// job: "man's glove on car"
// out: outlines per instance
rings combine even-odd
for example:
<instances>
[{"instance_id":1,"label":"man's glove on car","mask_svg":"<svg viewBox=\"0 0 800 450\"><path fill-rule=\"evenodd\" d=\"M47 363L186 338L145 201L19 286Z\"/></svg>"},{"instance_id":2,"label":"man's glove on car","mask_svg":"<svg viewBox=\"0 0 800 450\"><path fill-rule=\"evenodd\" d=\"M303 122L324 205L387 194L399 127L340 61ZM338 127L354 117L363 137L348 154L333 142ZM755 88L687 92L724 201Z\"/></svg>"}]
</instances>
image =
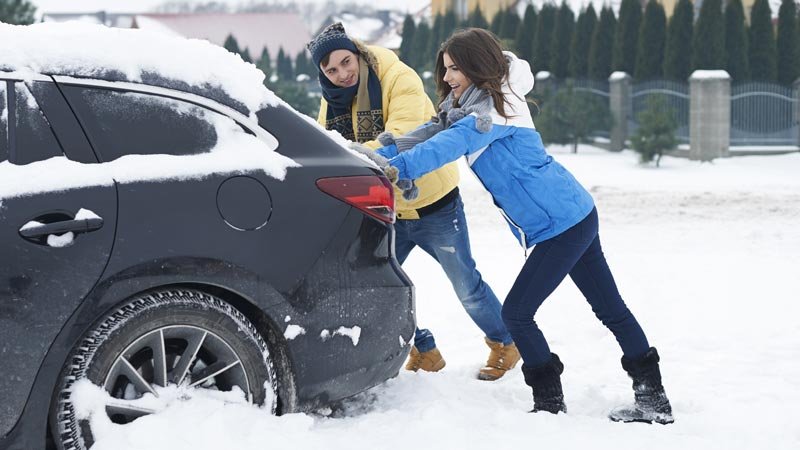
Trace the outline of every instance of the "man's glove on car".
<instances>
[{"instance_id":1,"label":"man's glove on car","mask_svg":"<svg viewBox=\"0 0 800 450\"><path fill-rule=\"evenodd\" d=\"M384 173L390 182L394 183L398 181L398 169L390 165L387 159L374 151L374 150L359 143L352 142L348 145L351 149L365 156L378 166Z\"/></svg>"}]
</instances>

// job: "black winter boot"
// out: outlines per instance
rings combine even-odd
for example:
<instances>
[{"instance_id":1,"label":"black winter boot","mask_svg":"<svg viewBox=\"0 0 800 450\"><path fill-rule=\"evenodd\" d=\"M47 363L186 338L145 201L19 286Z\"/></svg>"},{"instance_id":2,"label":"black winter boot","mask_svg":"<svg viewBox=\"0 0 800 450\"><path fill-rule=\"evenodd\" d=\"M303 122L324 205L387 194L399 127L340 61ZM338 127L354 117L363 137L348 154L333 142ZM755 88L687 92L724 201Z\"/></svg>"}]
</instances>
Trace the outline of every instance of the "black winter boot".
<instances>
[{"instance_id":1,"label":"black winter boot","mask_svg":"<svg viewBox=\"0 0 800 450\"><path fill-rule=\"evenodd\" d=\"M559 412L567 413L567 409L564 400L562 387L560 376L563 371L564 367L559 358L556 354L552 353L551 361L542 366L536 367L522 366L525 382L532 388L534 403L534 409L530 412L546 411L555 414Z\"/></svg>"},{"instance_id":2,"label":"black winter boot","mask_svg":"<svg viewBox=\"0 0 800 450\"><path fill-rule=\"evenodd\" d=\"M616 408L609 414L609 418L613 421L669 424L674 422L671 406L662 384L659 366L659 356L655 348L651 348L644 356L636 360L632 360L622 357L622 365L624 369L632 379L635 396L635 404Z\"/></svg>"}]
</instances>

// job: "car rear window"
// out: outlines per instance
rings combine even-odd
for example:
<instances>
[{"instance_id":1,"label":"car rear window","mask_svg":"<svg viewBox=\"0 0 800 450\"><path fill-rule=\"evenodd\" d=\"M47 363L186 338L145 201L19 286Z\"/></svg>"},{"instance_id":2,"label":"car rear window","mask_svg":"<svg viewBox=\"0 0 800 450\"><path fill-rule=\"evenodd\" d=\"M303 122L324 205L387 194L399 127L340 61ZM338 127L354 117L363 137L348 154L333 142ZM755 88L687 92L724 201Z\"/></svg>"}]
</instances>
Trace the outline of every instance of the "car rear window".
<instances>
[{"instance_id":1,"label":"car rear window","mask_svg":"<svg viewBox=\"0 0 800 450\"><path fill-rule=\"evenodd\" d=\"M102 161L107 162L126 155L164 154L177 156L198 154L208 152L216 145L218 136L215 130L214 121L225 116L194 104L170 98L147 94L86 87L66 86L65 93L78 114L84 128Z\"/></svg>"}]
</instances>

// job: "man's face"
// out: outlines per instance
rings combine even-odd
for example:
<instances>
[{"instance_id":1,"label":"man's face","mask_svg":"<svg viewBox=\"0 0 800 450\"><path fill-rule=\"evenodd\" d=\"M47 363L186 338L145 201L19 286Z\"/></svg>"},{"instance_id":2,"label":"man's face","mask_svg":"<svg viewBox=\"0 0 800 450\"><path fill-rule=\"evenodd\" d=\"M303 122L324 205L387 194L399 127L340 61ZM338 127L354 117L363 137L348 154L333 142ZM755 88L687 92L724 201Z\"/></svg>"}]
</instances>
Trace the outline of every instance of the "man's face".
<instances>
[{"instance_id":1,"label":"man's face","mask_svg":"<svg viewBox=\"0 0 800 450\"><path fill-rule=\"evenodd\" d=\"M330 82L339 87L345 88L353 86L359 82L359 57L357 54L345 49L339 49L329 53L328 65L320 64L321 69Z\"/></svg>"}]
</instances>

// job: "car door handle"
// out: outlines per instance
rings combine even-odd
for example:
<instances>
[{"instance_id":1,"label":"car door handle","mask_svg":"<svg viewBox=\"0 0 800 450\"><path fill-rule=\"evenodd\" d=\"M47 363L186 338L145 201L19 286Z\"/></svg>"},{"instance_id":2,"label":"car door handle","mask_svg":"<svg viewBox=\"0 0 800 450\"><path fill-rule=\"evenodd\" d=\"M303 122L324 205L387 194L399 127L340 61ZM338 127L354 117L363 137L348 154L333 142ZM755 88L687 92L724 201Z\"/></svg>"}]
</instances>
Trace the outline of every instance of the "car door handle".
<instances>
[{"instance_id":1,"label":"car door handle","mask_svg":"<svg viewBox=\"0 0 800 450\"><path fill-rule=\"evenodd\" d=\"M68 220L33 226L24 227L19 230L20 235L26 238L37 238L53 234L58 235L69 232L73 232L77 234L95 231L101 228L104 223L103 219L99 217L94 217L90 218Z\"/></svg>"}]
</instances>

